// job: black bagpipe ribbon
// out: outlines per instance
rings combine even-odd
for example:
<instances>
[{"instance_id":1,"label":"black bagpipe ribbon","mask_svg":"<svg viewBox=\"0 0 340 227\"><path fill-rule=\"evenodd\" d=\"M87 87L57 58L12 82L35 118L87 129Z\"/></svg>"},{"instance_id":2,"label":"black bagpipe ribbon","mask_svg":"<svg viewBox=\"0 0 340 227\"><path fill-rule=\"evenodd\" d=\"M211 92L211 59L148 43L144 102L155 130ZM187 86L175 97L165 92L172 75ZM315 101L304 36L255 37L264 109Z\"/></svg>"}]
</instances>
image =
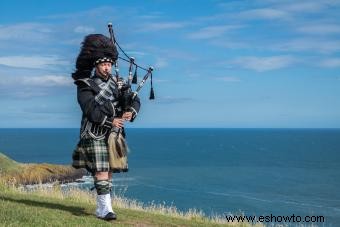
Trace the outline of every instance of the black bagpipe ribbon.
<instances>
[{"instance_id":1,"label":"black bagpipe ribbon","mask_svg":"<svg viewBox=\"0 0 340 227\"><path fill-rule=\"evenodd\" d=\"M150 91L150 95L149 99L152 100L156 99L155 98L153 86L152 77L152 72L150 75L151 87Z\"/></svg>"},{"instance_id":2,"label":"black bagpipe ribbon","mask_svg":"<svg viewBox=\"0 0 340 227\"><path fill-rule=\"evenodd\" d=\"M138 68L136 65L135 69L134 76L133 74L132 84L137 84L138 83L137 76L137 68Z\"/></svg>"}]
</instances>

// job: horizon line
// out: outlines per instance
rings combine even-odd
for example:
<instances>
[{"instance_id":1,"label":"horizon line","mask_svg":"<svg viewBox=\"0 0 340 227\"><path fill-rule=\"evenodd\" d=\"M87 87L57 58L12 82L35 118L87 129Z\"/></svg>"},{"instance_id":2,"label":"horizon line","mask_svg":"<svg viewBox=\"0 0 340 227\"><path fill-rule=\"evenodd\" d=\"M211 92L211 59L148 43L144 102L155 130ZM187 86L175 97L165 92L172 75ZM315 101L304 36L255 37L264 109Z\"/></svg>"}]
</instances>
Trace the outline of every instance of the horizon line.
<instances>
[{"instance_id":1,"label":"horizon line","mask_svg":"<svg viewBox=\"0 0 340 227\"><path fill-rule=\"evenodd\" d=\"M336 129L340 129L340 127L125 127L125 129ZM77 127L21 127L23 128L17 127L13 127L9 128L5 127L0 127L0 129L79 129L77 130L81 129Z\"/></svg>"}]
</instances>

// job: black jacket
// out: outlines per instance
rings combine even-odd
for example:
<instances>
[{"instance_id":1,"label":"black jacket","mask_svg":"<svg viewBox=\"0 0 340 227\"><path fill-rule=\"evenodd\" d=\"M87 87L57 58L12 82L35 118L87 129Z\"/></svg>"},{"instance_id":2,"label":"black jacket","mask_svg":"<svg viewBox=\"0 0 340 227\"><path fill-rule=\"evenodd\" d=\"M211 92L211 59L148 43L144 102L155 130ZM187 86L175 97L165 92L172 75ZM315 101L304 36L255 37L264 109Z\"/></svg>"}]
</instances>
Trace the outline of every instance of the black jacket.
<instances>
[{"instance_id":1,"label":"black jacket","mask_svg":"<svg viewBox=\"0 0 340 227\"><path fill-rule=\"evenodd\" d=\"M121 93L115 80L112 80L114 85L111 90L113 94L113 100L108 99L104 100L102 104L99 104L96 100L96 94L97 96L102 89L98 86L98 82L91 78L85 79L80 79L74 82L77 86L77 99L83 113L82 119L81 132L81 137L87 134L94 138L103 138L112 128L112 122L115 117L120 117L123 111L121 108ZM130 104L130 106L124 111L131 111L133 114L131 121L132 122L136 117L141 105L138 96ZM98 76L96 79L98 80Z\"/></svg>"}]
</instances>

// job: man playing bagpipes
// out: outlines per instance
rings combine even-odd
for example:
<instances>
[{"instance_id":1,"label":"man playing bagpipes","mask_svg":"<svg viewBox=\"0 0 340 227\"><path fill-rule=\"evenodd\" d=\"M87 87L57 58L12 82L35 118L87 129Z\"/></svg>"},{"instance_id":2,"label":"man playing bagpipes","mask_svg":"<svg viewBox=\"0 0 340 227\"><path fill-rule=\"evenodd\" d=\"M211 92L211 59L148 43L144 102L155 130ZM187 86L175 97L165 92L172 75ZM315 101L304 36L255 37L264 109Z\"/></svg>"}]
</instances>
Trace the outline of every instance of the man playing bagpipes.
<instances>
[{"instance_id":1,"label":"man playing bagpipes","mask_svg":"<svg viewBox=\"0 0 340 227\"><path fill-rule=\"evenodd\" d=\"M82 116L79 142L73 154L73 167L78 168L86 168L94 177L94 185L97 192L97 200L96 217L106 220L112 220L116 219L116 215L112 209L110 192L112 185L112 173L115 172L127 171L128 167L127 162L127 153L128 149L125 141L124 122L134 120L140 108L140 99L134 94L128 106L122 107L122 98L127 95L123 92L130 88L126 88L126 82L120 77L111 75L112 66L118 60L118 52L112 39L100 34L92 34L85 37L81 50L77 58L76 65L76 70L72 75L77 87L77 99L82 111Z\"/></svg>"}]
</instances>

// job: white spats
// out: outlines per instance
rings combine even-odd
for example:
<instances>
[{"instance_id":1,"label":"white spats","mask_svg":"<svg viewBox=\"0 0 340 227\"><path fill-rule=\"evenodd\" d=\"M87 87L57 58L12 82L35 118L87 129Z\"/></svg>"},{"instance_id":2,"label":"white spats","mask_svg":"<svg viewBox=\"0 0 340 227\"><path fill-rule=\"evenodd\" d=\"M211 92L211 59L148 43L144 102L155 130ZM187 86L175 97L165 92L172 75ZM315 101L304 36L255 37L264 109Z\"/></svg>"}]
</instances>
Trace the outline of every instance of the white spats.
<instances>
[{"instance_id":1,"label":"white spats","mask_svg":"<svg viewBox=\"0 0 340 227\"><path fill-rule=\"evenodd\" d=\"M106 215L111 212L112 213L114 213L112 209L111 198L110 194L106 194L104 195L97 195L97 201L96 216L99 218L105 218Z\"/></svg>"}]
</instances>

